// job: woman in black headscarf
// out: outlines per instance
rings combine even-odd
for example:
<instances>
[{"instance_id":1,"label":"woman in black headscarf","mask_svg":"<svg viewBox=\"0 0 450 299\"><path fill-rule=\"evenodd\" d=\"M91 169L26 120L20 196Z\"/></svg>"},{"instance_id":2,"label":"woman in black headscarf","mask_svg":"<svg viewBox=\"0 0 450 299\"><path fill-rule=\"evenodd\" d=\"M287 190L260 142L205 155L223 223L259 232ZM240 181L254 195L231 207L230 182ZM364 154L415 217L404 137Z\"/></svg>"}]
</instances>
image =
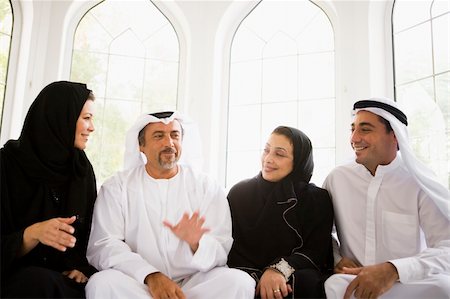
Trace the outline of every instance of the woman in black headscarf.
<instances>
[{"instance_id":1,"label":"woman in black headscarf","mask_svg":"<svg viewBox=\"0 0 450 299\"><path fill-rule=\"evenodd\" d=\"M94 129L92 121L94 96L85 84L62 81L51 83L43 89L32 104L27 114L19 140L9 140L0 151L1 179L1 298L8 298L80 298L84 297L84 286L87 279L96 269L89 265L85 256L91 221L93 207L96 196L96 185L93 169L84 151L89 135Z\"/></svg>"},{"instance_id":2,"label":"woman in black headscarf","mask_svg":"<svg viewBox=\"0 0 450 299\"><path fill-rule=\"evenodd\" d=\"M309 183L313 170L312 146L308 136L295 128L280 126L275 129L270 136L262 155L262 170L256 177L242 181L232 187L228 195L232 218L234 242L228 258L228 265L243 270L257 281L256 296L263 298L317 298L324 297L323 282L328 272L333 266L331 235L333 216L332 204L327 191Z\"/></svg>"}]
</instances>

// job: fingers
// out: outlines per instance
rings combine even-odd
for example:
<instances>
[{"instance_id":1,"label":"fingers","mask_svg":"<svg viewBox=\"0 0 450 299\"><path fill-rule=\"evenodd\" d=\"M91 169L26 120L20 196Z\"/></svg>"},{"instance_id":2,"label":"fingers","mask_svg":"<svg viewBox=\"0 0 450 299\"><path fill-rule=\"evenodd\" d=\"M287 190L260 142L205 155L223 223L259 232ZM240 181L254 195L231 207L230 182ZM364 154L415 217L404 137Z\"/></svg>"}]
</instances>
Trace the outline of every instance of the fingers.
<instances>
[{"instance_id":1,"label":"fingers","mask_svg":"<svg viewBox=\"0 0 450 299\"><path fill-rule=\"evenodd\" d=\"M53 240L49 240L50 243L54 243L56 247L55 248L59 250L65 251L68 248L72 248L74 247L76 242L76 238L72 236L72 234L65 232L67 231L62 230L58 230L55 234Z\"/></svg>"},{"instance_id":2,"label":"fingers","mask_svg":"<svg viewBox=\"0 0 450 299\"><path fill-rule=\"evenodd\" d=\"M281 298L285 297L290 293L289 290L290 285L286 284L285 284L281 286L280 289L281 292L280 293Z\"/></svg>"},{"instance_id":3,"label":"fingers","mask_svg":"<svg viewBox=\"0 0 450 299\"><path fill-rule=\"evenodd\" d=\"M177 297L175 298L184 299L186 298L184 294L181 290L182 289L177 289L176 292L175 291Z\"/></svg>"},{"instance_id":4,"label":"fingers","mask_svg":"<svg viewBox=\"0 0 450 299\"><path fill-rule=\"evenodd\" d=\"M76 218L75 216L68 218L56 218L45 221L38 224L38 232L37 239L42 243L46 245L54 248L61 251L66 251L67 248L73 248L76 242L76 238L72 235L75 230L72 226L66 223L72 223Z\"/></svg>"},{"instance_id":5,"label":"fingers","mask_svg":"<svg viewBox=\"0 0 450 299\"><path fill-rule=\"evenodd\" d=\"M349 299L353 292L354 292L358 285L358 279L356 278L352 280L352 281L348 286L344 295L344 299Z\"/></svg>"},{"instance_id":6,"label":"fingers","mask_svg":"<svg viewBox=\"0 0 450 299\"><path fill-rule=\"evenodd\" d=\"M290 284L287 284L288 293L292 293L293 292L292 288Z\"/></svg>"},{"instance_id":7,"label":"fingers","mask_svg":"<svg viewBox=\"0 0 450 299\"><path fill-rule=\"evenodd\" d=\"M274 298L279 299L283 298L283 296L281 290L278 288L274 288L273 291Z\"/></svg>"},{"instance_id":8,"label":"fingers","mask_svg":"<svg viewBox=\"0 0 450 299\"><path fill-rule=\"evenodd\" d=\"M285 296L283 294L280 288L276 287L268 287L266 288L261 288L261 298L264 299L281 299L288 295L287 291Z\"/></svg>"},{"instance_id":9,"label":"fingers","mask_svg":"<svg viewBox=\"0 0 450 299\"><path fill-rule=\"evenodd\" d=\"M167 286L169 287L166 288L164 287L158 290L154 290L151 294L154 299L164 299L168 298L173 299L184 299L186 298L182 290L178 286L174 287Z\"/></svg>"},{"instance_id":10,"label":"fingers","mask_svg":"<svg viewBox=\"0 0 450 299\"><path fill-rule=\"evenodd\" d=\"M259 295L260 293L261 285L260 287L260 282L258 282L255 292L255 295Z\"/></svg>"},{"instance_id":11,"label":"fingers","mask_svg":"<svg viewBox=\"0 0 450 299\"><path fill-rule=\"evenodd\" d=\"M163 225L171 229L172 231L174 228L174 227L171 223L166 220L163 220Z\"/></svg>"},{"instance_id":12,"label":"fingers","mask_svg":"<svg viewBox=\"0 0 450 299\"><path fill-rule=\"evenodd\" d=\"M63 221L58 224L58 228L60 231L64 231L70 234L73 234L75 231L74 227L69 224L68 224Z\"/></svg>"},{"instance_id":13,"label":"fingers","mask_svg":"<svg viewBox=\"0 0 450 299\"><path fill-rule=\"evenodd\" d=\"M361 271L362 269L361 267L355 268L343 267L341 273L348 274L358 275Z\"/></svg>"},{"instance_id":14,"label":"fingers","mask_svg":"<svg viewBox=\"0 0 450 299\"><path fill-rule=\"evenodd\" d=\"M267 269L263 274L259 282L256 291L258 295L259 291L262 299L280 299L285 297L289 295L292 291L292 287L288 284L286 282L285 278L279 273L271 269Z\"/></svg>"},{"instance_id":15,"label":"fingers","mask_svg":"<svg viewBox=\"0 0 450 299\"><path fill-rule=\"evenodd\" d=\"M78 283L85 283L89 280L88 279L83 273L79 271L74 269L75 270L70 271L66 271L62 272L62 274L75 281Z\"/></svg>"},{"instance_id":16,"label":"fingers","mask_svg":"<svg viewBox=\"0 0 450 299\"><path fill-rule=\"evenodd\" d=\"M68 224L72 224L76 221L77 217L78 216L70 216L72 217L64 218L57 218L58 221L63 222Z\"/></svg>"}]
</instances>

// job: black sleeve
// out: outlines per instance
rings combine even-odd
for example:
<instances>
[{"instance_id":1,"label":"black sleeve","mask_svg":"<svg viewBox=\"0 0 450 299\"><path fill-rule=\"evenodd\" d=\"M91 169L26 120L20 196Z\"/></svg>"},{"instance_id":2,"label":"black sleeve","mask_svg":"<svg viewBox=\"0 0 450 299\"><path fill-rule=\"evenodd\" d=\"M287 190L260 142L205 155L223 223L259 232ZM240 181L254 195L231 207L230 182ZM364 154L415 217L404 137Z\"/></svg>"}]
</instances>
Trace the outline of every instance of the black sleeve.
<instances>
[{"instance_id":1,"label":"black sleeve","mask_svg":"<svg viewBox=\"0 0 450 299\"><path fill-rule=\"evenodd\" d=\"M23 241L23 235L24 229L14 229L13 224L13 220L14 216L12 215L8 193L8 185L6 171L6 161L3 160L7 158L0 149L0 185L1 189L0 193L1 211L1 241L0 239L1 247L1 273L2 277L7 274L14 261L16 260L17 254L21 248Z\"/></svg>"}]
</instances>

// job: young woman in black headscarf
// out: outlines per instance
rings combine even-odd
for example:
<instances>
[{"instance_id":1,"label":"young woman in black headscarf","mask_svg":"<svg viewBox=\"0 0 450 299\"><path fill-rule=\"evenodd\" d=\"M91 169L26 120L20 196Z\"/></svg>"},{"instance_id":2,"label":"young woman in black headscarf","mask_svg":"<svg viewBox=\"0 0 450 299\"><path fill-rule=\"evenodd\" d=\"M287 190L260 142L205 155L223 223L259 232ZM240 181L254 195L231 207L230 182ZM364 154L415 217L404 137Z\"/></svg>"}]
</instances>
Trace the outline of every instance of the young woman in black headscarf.
<instances>
[{"instance_id":1,"label":"young woman in black headscarf","mask_svg":"<svg viewBox=\"0 0 450 299\"><path fill-rule=\"evenodd\" d=\"M63 81L51 83L43 89L32 104L25 119L21 134L18 140L9 140L0 151L1 179L1 298L85 298L84 287L86 280L96 269L89 265L85 256L94 202L96 197L96 185L93 169L84 151L89 135L94 129L92 121L94 96L85 84Z\"/></svg>"},{"instance_id":2,"label":"young woman in black headscarf","mask_svg":"<svg viewBox=\"0 0 450 299\"><path fill-rule=\"evenodd\" d=\"M302 132L295 128L280 126L272 132L262 154L262 170L256 177L242 181L232 187L228 195L232 218L234 242L228 258L228 265L243 270L257 281L256 296L263 298L318 298L325 297L323 283L333 265L331 234L333 219L332 203L326 190L317 187L309 182L313 171L312 145L308 137Z\"/></svg>"}]
</instances>

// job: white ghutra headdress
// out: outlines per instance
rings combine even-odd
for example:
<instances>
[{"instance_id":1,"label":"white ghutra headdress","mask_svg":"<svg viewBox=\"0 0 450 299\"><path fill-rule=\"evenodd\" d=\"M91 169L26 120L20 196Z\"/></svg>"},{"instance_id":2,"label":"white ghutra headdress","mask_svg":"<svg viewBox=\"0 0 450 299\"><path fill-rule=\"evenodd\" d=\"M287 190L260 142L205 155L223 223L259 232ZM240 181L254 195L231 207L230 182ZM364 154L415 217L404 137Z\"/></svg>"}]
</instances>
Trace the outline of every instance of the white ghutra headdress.
<instances>
[{"instance_id":1,"label":"white ghutra headdress","mask_svg":"<svg viewBox=\"0 0 450 299\"><path fill-rule=\"evenodd\" d=\"M183 130L182 146L183 150L180 159L178 163L200 169L202 165L202 155L201 140L197 125L177 111L159 112L148 114L144 114L139 117L131 128L127 131L126 138L123 169L126 170L134 168L138 166L145 165L146 161L145 155L142 154L139 147L138 135L141 130L150 123L162 122L162 123L167 124L175 120L179 122Z\"/></svg>"}]
</instances>

